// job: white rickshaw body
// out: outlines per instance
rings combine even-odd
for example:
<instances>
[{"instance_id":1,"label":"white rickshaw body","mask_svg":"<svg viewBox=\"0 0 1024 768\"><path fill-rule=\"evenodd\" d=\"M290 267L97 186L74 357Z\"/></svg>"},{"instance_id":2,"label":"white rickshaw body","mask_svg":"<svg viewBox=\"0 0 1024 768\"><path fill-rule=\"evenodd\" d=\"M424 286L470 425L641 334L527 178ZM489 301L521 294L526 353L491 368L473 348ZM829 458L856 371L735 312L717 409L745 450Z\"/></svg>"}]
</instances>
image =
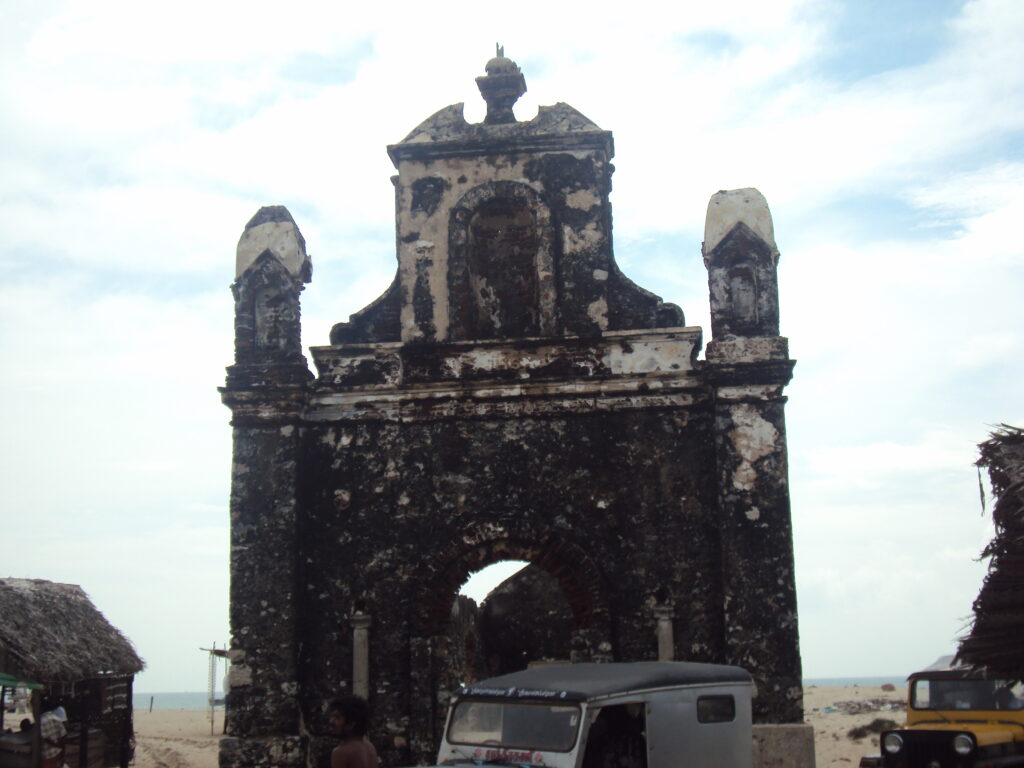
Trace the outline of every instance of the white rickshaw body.
<instances>
[{"instance_id":1,"label":"white rickshaw body","mask_svg":"<svg viewBox=\"0 0 1024 768\"><path fill-rule=\"evenodd\" d=\"M748 768L752 765L751 676L739 667L683 662L636 662L621 664L573 664L541 666L482 681L463 688L452 698L437 765L508 765L533 768Z\"/></svg>"}]
</instances>

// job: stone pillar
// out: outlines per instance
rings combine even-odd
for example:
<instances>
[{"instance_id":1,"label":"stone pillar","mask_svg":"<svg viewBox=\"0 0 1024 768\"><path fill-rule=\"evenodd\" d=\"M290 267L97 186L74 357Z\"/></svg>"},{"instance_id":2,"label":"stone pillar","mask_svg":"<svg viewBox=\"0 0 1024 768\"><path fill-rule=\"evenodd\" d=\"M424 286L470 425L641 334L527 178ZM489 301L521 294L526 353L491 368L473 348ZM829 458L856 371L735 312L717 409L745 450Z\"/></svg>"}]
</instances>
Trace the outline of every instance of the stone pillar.
<instances>
[{"instance_id":1,"label":"stone pillar","mask_svg":"<svg viewBox=\"0 0 1024 768\"><path fill-rule=\"evenodd\" d=\"M658 661L671 661L675 659L673 622L674 614L670 605L656 605L654 609L656 620L656 632L658 647Z\"/></svg>"},{"instance_id":2,"label":"stone pillar","mask_svg":"<svg viewBox=\"0 0 1024 768\"><path fill-rule=\"evenodd\" d=\"M369 699L369 628L371 624L371 617L357 610L350 620L353 630L353 693L365 699Z\"/></svg>"},{"instance_id":3,"label":"stone pillar","mask_svg":"<svg viewBox=\"0 0 1024 768\"><path fill-rule=\"evenodd\" d=\"M706 351L709 378L714 388L716 457L721 534L726 661L750 670L757 685L753 719L760 723L801 723L803 718L801 673L788 482L783 389L791 377L794 362L788 357L788 340L778 335L777 252L768 204L756 189L716 193L709 205L703 254L709 273L713 338Z\"/></svg>"},{"instance_id":4,"label":"stone pillar","mask_svg":"<svg viewBox=\"0 0 1024 768\"><path fill-rule=\"evenodd\" d=\"M311 271L302 236L287 210L280 206L261 209L247 225L237 250L235 295L235 364L229 368L226 386L221 389L223 402L232 410L233 458L230 507L231 523L231 570L230 605L231 641L226 736L220 743L220 767L301 766L305 760L305 743L299 732L299 675L297 667L297 464L308 381L311 377L300 344L299 295Z\"/></svg>"}]
</instances>

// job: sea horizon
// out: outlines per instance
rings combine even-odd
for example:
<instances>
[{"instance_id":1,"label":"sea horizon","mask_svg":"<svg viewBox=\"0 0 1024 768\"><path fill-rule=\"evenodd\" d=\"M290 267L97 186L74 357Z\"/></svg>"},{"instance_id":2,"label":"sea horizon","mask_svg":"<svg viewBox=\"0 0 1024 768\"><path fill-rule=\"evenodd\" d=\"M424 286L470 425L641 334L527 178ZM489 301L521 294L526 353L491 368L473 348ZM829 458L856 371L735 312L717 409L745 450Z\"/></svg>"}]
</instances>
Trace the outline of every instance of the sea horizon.
<instances>
[{"instance_id":1,"label":"sea horizon","mask_svg":"<svg viewBox=\"0 0 1024 768\"><path fill-rule=\"evenodd\" d=\"M153 710L183 709L188 710L209 709L208 691L179 691L177 692L137 692L133 694L133 707L135 711L149 711L151 704ZM820 686L840 687L869 686L878 686L888 683L901 687L906 681L906 674L897 675L803 678L803 687ZM224 696L223 692L217 691L214 696L222 702Z\"/></svg>"}]
</instances>

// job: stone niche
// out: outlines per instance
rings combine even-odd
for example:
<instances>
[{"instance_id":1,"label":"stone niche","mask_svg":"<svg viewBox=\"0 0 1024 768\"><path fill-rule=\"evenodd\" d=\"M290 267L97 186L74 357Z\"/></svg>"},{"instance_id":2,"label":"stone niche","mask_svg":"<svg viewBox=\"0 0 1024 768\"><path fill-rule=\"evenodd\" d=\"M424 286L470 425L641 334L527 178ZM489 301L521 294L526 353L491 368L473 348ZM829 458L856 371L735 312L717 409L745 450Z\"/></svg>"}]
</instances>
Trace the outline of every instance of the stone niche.
<instances>
[{"instance_id":1,"label":"stone niche","mask_svg":"<svg viewBox=\"0 0 1024 768\"><path fill-rule=\"evenodd\" d=\"M371 732L386 765L433 760L449 692L475 672L486 650L475 628L476 607L455 597L469 574L495 561L528 560L560 593L561 617L534 616L565 636L556 644L576 660L678 659L738 664L756 678L755 720L764 725L802 722L802 699L783 410L793 363L779 331L775 244L767 204L755 189L717 193L709 206L703 256L709 277L713 337L702 360L702 329L686 325L680 308L633 284L615 265L611 235L612 136L565 103L542 108L531 121L517 122L511 105L526 83L516 64L499 55L478 80L489 109L484 123L468 124L459 104L442 109L387 150L395 165L397 271L384 295L330 330L328 345L313 348L314 377L299 344L300 294L312 271L298 227L284 207L263 208L242 233L236 267L236 356L221 395L232 411L231 568L232 678L221 766L320 764L333 742L325 709L330 698L352 691L368 696L373 710Z\"/></svg>"}]
</instances>

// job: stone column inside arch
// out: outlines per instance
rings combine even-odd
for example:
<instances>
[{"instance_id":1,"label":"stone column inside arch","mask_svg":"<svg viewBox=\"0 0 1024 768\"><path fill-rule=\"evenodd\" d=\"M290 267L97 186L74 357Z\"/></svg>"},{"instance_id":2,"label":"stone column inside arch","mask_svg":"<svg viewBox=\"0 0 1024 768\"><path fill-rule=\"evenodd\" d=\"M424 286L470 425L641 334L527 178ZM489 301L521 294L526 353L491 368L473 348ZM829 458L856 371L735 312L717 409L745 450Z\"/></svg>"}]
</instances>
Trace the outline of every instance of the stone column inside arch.
<instances>
[{"instance_id":1,"label":"stone column inside arch","mask_svg":"<svg viewBox=\"0 0 1024 768\"><path fill-rule=\"evenodd\" d=\"M367 700L369 696L369 631L372 621L370 616L359 611L352 616L351 621L353 636L353 693Z\"/></svg>"},{"instance_id":2,"label":"stone column inside arch","mask_svg":"<svg viewBox=\"0 0 1024 768\"><path fill-rule=\"evenodd\" d=\"M656 632L659 661L671 661L675 659L673 621L674 615L671 605L660 604L654 607L654 613L656 620Z\"/></svg>"}]
</instances>

